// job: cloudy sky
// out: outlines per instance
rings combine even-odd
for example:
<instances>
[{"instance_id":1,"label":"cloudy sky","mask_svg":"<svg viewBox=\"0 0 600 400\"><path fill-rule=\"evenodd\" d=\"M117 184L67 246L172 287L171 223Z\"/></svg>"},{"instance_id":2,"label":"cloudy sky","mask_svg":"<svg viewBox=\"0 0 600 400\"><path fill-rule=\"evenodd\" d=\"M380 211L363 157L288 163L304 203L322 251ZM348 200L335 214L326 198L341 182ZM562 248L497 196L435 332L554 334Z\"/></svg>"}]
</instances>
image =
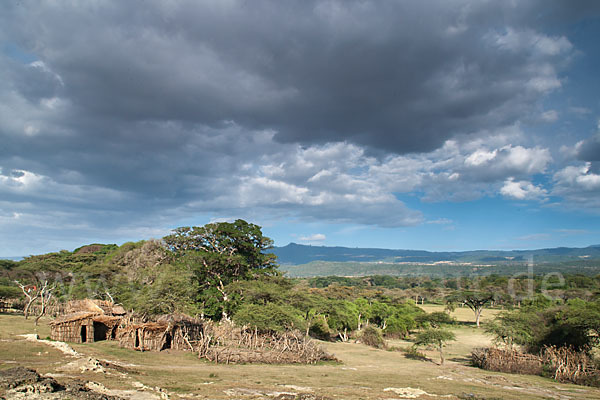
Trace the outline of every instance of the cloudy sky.
<instances>
[{"instance_id":1,"label":"cloudy sky","mask_svg":"<svg viewBox=\"0 0 600 400\"><path fill-rule=\"evenodd\" d=\"M464 0L400 1L244 1L240 0L184 1L8 1L0 4L0 256L19 256L73 248L89 242L119 243L166 235L173 227L242 218L260 225L279 246L291 242L330 245L445 250L533 248L600 244L600 47L600 1L484 1Z\"/></svg>"}]
</instances>

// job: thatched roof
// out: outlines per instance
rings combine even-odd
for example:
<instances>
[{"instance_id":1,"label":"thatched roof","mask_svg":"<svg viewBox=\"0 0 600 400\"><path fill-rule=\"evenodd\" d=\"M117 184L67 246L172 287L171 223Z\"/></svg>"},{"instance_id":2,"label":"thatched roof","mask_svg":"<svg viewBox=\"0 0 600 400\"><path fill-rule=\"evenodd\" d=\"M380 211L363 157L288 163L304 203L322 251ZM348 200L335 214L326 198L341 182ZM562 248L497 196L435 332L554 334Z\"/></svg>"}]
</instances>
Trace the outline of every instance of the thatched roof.
<instances>
[{"instance_id":1,"label":"thatched roof","mask_svg":"<svg viewBox=\"0 0 600 400\"><path fill-rule=\"evenodd\" d=\"M101 314L112 315L122 315L126 314L126 310L120 305L116 305L110 301L95 299L85 299L81 300L72 300L68 302L65 310L67 314L79 312L92 312Z\"/></svg>"},{"instance_id":2,"label":"thatched roof","mask_svg":"<svg viewBox=\"0 0 600 400\"><path fill-rule=\"evenodd\" d=\"M178 323L189 323L198 325L202 324L202 320L195 318L189 316L184 314L167 314L161 316L157 319L157 323L172 324L174 325Z\"/></svg>"},{"instance_id":3,"label":"thatched roof","mask_svg":"<svg viewBox=\"0 0 600 400\"><path fill-rule=\"evenodd\" d=\"M110 316L99 313L81 311L60 317L49 323L51 325L57 325L76 322L85 320L90 319L95 322L100 322L106 325L111 326L118 324L122 317L114 316Z\"/></svg>"},{"instance_id":4,"label":"thatched roof","mask_svg":"<svg viewBox=\"0 0 600 400\"><path fill-rule=\"evenodd\" d=\"M112 310L112 314L115 315L124 315L128 312L120 305L113 305Z\"/></svg>"},{"instance_id":5,"label":"thatched roof","mask_svg":"<svg viewBox=\"0 0 600 400\"><path fill-rule=\"evenodd\" d=\"M130 325L121 329L121 332L127 332L138 329L142 329L148 332L163 332L167 330L169 326L167 323L148 322L148 323L139 324L135 325Z\"/></svg>"},{"instance_id":6,"label":"thatched roof","mask_svg":"<svg viewBox=\"0 0 600 400\"><path fill-rule=\"evenodd\" d=\"M61 317L60 317L49 323L51 325L56 325L89 319L94 317L102 315L98 313L81 311Z\"/></svg>"},{"instance_id":7,"label":"thatched roof","mask_svg":"<svg viewBox=\"0 0 600 400\"><path fill-rule=\"evenodd\" d=\"M104 314L105 312L104 308L100 307L95 300L89 299L82 300L72 300L67 303L67 313L87 312L91 312Z\"/></svg>"},{"instance_id":8,"label":"thatched roof","mask_svg":"<svg viewBox=\"0 0 600 400\"><path fill-rule=\"evenodd\" d=\"M121 317L117 316L111 316L101 315L92 317L93 322L99 322L111 327L116 325L121 321Z\"/></svg>"}]
</instances>

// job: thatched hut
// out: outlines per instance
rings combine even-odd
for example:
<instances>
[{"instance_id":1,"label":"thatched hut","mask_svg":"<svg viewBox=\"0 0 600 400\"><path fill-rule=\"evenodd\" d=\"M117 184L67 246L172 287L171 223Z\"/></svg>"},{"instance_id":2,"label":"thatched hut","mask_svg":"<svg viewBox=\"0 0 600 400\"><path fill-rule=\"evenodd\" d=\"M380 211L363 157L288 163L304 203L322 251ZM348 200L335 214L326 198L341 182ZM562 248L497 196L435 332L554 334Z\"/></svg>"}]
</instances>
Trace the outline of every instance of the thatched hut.
<instances>
[{"instance_id":1,"label":"thatched hut","mask_svg":"<svg viewBox=\"0 0 600 400\"><path fill-rule=\"evenodd\" d=\"M69 315L58 318L49 323L51 330L51 339L61 341L65 341L79 343L94 342L104 340L116 339L116 331L121 318L117 316L110 316L102 314L90 312L81 311Z\"/></svg>"},{"instance_id":2,"label":"thatched hut","mask_svg":"<svg viewBox=\"0 0 600 400\"><path fill-rule=\"evenodd\" d=\"M123 328L119 329L118 335L119 343L121 347L144 351L160 351L168 349L183 350L194 350L194 343L196 343L202 334L202 321L182 315L168 315L160 318L155 322L150 322L130 325Z\"/></svg>"}]
</instances>

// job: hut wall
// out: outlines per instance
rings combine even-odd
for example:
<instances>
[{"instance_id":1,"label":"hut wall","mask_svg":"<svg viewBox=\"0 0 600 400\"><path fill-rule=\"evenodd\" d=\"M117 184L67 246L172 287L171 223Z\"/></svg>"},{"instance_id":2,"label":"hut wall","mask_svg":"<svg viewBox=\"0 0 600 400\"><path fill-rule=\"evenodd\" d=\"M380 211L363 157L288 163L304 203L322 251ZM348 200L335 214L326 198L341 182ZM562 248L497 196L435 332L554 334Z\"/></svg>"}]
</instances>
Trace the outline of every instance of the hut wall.
<instances>
[{"instance_id":1,"label":"hut wall","mask_svg":"<svg viewBox=\"0 0 600 400\"><path fill-rule=\"evenodd\" d=\"M132 327L126 327L128 328L119 329L118 334L118 339L120 347L132 349L139 347L139 343L137 340L137 329Z\"/></svg>"},{"instance_id":2,"label":"hut wall","mask_svg":"<svg viewBox=\"0 0 600 400\"><path fill-rule=\"evenodd\" d=\"M172 343L171 348L178 350L194 350L189 348L202 337L202 333L203 329L201 324L185 321L181 321L176 324L172 330Z\"/></svg>"},{"instance_id":3,"label":"hut wall","mask_svg":"<svg viewBox=\"0 0 600 400\"><path fill-rule=\"evenodd\" d=\"M153 324L146 324L142 325L129 327L119 330L118 336L120 345L121 347L144 351L160 351L171 347L172 341L172 335L167 326L157 326Z\"/></svg>"},{"instance_id":4,"label":"hut wall","mask_svg":"<svg viewBox=\"0 0 600 400\"><path fill-rule=\"evenodd\" d=\"M51 339L61 341L77 343L90 342L94 342L94 325L90 318L85 320L79 320L51 325Z\"/></svg>"},{"instance_id":5,"label":"hut wall","mask_svg":"<svg viewBox=\"0 0 600 400\"><path fill-rule=\"evenodd\" d=\"M188 351L193 349L202 336L203 329L203 325L197 321L191 320L165 321L153 322L133 325L129 325L118 330L118 339L121 347L145 351L159 351L167 349L184 350Z\"/></svg>"},{"instance_id":6,"label":"hut wall","mask_svg":"<svg viewBox=\"0 0 600 400\"><path fill-rule=\"evenodd\" d=\"M138 329L138 335L141 346L141 351L159 351L171 347L166 345L171 343L171 335L166 326L161 329L147 329L146 327L142 327Z\"/></svg>"}]
</instances>

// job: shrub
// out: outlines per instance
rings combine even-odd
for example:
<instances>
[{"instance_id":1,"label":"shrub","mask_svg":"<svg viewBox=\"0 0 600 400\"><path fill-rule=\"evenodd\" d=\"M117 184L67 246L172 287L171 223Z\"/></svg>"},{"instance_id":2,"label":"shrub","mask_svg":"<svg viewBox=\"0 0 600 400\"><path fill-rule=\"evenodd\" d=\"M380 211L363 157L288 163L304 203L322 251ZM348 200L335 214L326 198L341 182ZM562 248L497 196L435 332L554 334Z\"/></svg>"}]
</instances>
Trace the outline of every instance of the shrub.
<instances>
[{"instance_id":1,"label":"shrub","mask_svg":"<svg viewBox=\"0 0 600 400\"><path fill-rule=\"evenodd\" d=\"M375 348L382 349L386 347L385 340L384 342L382 331L379 329L372 326L366 326L361 332L360 337L360 341L364 344Z\"/></svg>"},{"instance_id":2,"label":"shrub","mask_svg":"<svg viewBox=\"0 0 600 400\"><path fill-rule=\"evenodd\" d=\"M321 315L316 317L310 326L309 331L310 336L318 339L327 341L331 339L331 332L325 317Z\"/></svg>"},{"instance_id":3,"label":"shrub","mask_svg":"<svg viewBox=\"0 0 600 400\"><path fill-rule=\"evenodd\" d=\"M268 303L264 305L248 304L243 304L232 318L239 325L246 325L257 328L258 332L280 332L291 329L304 329L304 322L301 316L297 310L290 306Z\"/></svg>"}]
</instances>

